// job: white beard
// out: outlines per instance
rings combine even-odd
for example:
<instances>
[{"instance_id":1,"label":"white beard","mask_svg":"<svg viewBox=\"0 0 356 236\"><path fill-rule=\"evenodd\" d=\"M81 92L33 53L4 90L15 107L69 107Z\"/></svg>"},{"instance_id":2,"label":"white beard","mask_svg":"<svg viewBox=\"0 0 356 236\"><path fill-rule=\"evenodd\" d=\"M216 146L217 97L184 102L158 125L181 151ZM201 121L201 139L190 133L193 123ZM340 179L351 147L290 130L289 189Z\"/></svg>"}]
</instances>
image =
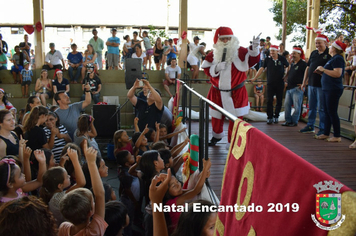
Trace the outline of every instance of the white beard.
<instances>
[{"instance_id":1,"label":"white beard","mask_svg":"<svg viewBox=\"0 0 356 236\"><path fill-rule=\"evenodd\" d=\"M233 60L234 59L238 57L239 41L236 36L232 36L230 41L226 42L228 43L224 43L221 41L219 39L217 43L213 45L214 49L214 58L213 63L216 64L222 61L222 59L224 48L226 48L226 54L225 61L228 62L232 62Z\"/></svg>"}]
</instances>

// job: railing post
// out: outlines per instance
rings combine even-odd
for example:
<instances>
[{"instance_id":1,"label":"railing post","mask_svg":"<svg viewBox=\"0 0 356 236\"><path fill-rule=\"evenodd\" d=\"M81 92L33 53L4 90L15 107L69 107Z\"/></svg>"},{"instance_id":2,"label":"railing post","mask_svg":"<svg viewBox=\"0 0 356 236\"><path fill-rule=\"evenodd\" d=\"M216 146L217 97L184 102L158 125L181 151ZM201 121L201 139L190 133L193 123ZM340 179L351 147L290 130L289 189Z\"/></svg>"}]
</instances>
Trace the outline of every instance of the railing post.
<instances>
[{"instance_id":1,"label":"railing post","mask_svg":"<svg viewBox=\"0 0 356 236\"><path fill-rule=\"evenodd\" d=\"M205 159L207 160L209 157L208 150L209 134L209 104L207 103L205 103L206 107L205 108L205 136L204 140L205 150Z\"/></svg>"},{"instance_id":2,"label":"railing post","mask_svg":"<svg viewBox=\"0 0 356 236\"><path fill-rule=\"evenodd\" d=\"M348 120L350 123L351 119L350 121L351 117L351 114L353 102L355 90L355 88L352 88L352 94L351 98L349 111Z\"/></svg>"},{"instance_id":3,"label":"railing post","mask_svg":"<svg viewBox=\"0 0 356 236\"><path fill-rule=\"evenodd\" d=\"M192 134L191 129L191 125L192 109L192 93L193 92L189 91L189 95L188 99L189 105L188 103L189 109L188 113L189 115L189 123L188 127L189 135L191 135Z\"/></svg>"},{"instance_id":4,"label":"railing post","mask_svg":"<svg viewBox=\"0 0 356 236\"><path fill-rule=\"evenodd\" d=\"M205 136L204 134L205 124L204 119L205 111L204 113L205 108L205 104L202 98L199 98L199 105L200 109L199 114L199 167L200 171L202 171L203 165L203 161L205 148L204 144L205 144L204 140Z\"/></svg>"}]
</instances>

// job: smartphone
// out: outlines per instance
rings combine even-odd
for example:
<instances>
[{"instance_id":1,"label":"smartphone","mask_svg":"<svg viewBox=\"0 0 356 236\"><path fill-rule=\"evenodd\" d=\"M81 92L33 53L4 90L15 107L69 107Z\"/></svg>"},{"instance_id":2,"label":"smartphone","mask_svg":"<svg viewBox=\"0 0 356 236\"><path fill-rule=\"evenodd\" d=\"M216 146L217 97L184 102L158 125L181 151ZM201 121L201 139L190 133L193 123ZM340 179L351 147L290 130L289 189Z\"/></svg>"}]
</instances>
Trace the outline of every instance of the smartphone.
<instances>
[{"instance_id":1,"label":"smartphone","mask_svg":"<svg viewBox=\"0 0 356 236\"><path fill-rule=\"evenodd\" d=\"M139 87L143 87L144 85L142 80L139 80Z\"/></svg>"}]
</instances>

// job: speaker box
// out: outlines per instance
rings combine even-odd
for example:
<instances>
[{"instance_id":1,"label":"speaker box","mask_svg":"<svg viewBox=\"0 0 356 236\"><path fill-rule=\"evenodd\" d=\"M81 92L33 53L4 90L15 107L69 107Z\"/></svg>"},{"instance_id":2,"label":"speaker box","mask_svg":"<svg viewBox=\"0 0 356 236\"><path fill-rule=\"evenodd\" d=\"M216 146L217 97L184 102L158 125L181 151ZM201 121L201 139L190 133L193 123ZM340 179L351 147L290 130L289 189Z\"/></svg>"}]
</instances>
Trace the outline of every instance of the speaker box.
<instances>
[{"instance_id":1,"label":"speaker box","mask_svg":"<svg viewBox=\"0 0 356 236\"><path fill-rule=\"evenodd\" d=\"M94 121L94 125L97 131L97 137L104 138L108 138L112 139L115 132L116 131L121 128L120 127L120 106L114 105L93 105L92 110L92 114L95 120Z\"/></svg>"},{"instance_id":2,"label":"speaker box","mask_svg":"<svg viewBox=\"0 0 356 236\"><path fill-rule=\"evenodd\" d=\"M129 58L125 59L125 77L126 89L130 89L133 85L136 79L136 78L141 79L142 77L142 62L141 58Z\"/></svg>"}]
</instances>

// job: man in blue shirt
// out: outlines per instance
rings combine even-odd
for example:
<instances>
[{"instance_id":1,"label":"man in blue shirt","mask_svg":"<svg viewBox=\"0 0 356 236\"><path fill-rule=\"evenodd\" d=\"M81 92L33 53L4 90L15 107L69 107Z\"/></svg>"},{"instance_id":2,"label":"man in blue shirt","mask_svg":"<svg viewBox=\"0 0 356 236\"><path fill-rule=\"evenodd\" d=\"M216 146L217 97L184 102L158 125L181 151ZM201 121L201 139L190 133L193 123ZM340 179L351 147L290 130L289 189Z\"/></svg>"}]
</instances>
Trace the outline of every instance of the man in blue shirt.
<instances>
[{"instance_id":1,"label":"man in blue shirt","mask_svg":"<svg viewBox=\"0 0 356 236\"><path fill-rule=\"evenodd\" d=\"M72 83L77 83L78 79L79 79L81 74L82 64L83 57L81 53L77 51L77 46L76 44L72 44L71 46L72 52L68 54L67 58L69 67L68 66L68 71L71 82ZM73 72L75 69L76 71L75 75L73 75Z\"/></svg>"},{"instance_id":2,"label":"man in blue shirt","mask_svg":"<svg viewBox=\"0 0 356 236\"><path fill-rule=\"evenodd\" d=\"M114 27L111 31L112 35L112 37L108 38L107 42L106 43L108 49L107 53L108 67L109 65L108 69L111 70L112 70L114 66L115 70L118 70L119 56L119 51L120 39L117 37L116 36L117 31Z\"/></svg>"}]
</instances>

